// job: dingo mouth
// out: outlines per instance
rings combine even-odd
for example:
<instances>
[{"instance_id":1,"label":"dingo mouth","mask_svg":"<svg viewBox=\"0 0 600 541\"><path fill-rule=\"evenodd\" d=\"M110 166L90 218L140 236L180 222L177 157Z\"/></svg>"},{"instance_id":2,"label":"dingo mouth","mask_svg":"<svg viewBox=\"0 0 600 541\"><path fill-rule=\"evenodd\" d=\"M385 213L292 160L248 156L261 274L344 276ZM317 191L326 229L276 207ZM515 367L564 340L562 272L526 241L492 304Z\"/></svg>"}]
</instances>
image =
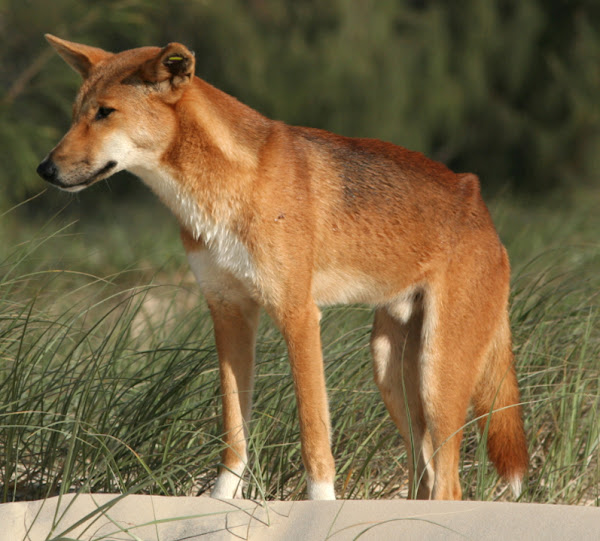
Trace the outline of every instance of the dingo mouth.
<instances>
[{"instance_id":1,"label":"dingo mouth","mask_svg":"<svg viewBox=\"0 0 600 541\"><path fill-rule=\"evenodd\" d=\"M116 167L117 163L116 161L108 161L107 164L90 177L84 181L80 183L73 185L67 185L58 180L54 182L58 187L66 191L76 192L84 189L99 180L103 177L109 172Z\"/></svg>"}]
</instances>

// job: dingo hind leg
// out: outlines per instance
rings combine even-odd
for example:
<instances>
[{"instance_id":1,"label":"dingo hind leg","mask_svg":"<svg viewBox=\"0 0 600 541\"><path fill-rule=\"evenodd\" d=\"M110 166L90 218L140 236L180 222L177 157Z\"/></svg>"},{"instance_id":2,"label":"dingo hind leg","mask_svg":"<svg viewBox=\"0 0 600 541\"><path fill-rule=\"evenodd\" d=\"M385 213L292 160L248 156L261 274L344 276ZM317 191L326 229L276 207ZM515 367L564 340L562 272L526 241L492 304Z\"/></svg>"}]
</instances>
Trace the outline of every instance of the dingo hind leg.
<instances>
[{"instance_id":1,"label":"dingo hind leg","mask_svg":"<svg viewBox=\"0 0 600 541\"><path fill-rule=\"evenodd\" d=\"M420 390L422 394L424 416L431 438L435 476L432 494L432 499L461 499L462 493L458 474L459 466L460 448L465 420L476 378L477 353L470 340L471 329L461 327L465 322L462 311L468 311L451 297L448 291L440 291L429 285L424 292L424 309L423 314L422 347L420 361Z\"/></svg>"},{"instance_id":2,"label":"dingo hind leg","mask_svg":"<svg viewBox=\"0 0 600 541\"><path fill-rule=\"evenodd\" d=\"M510 332L507 319L507 311L510 271L505 251L495 235L474 231L472 237L465 235L445 269L428 284L424 293L424 342L421 371L421 383L425 416L432 439L435 476L433 499L459 499L462 493L458 476L460 445L468 407L474 400L477 414L488 413L494 402L490 400L492 393L484 381L493 373L497 376L499 371L507 376L495 403L503 407L518 402L518 393L511 365L513 353L509 354ZM493 461L501 465L507 453L504 444L519 446L517 453L521 458L524 445L524 436L521 425L514 420L521 415L516 407L511 413L501 414L495 422L493 415L489 432ZM508 432L501 427L508 418L512 428L512 439L505 439ZM495 348L501 347L503 355L489 355ZM495 377L492 385L496 390L502 378ZM499 342L498 329L504 327L503 341Z\"/></svg>"},{"instance_id":3,"label":"dingo hind leg","mask_svg":"<svg viewBox=\"0 0 600 541\"><path fill-rule=\"evenodd\" d=\"M380 308L376 311L371 338L371 345L375 382L379 388L389 413L403 437L407 449L409 473L409 498L431 499L434 479L431 439L425 420L420 387L420 374L421 338L423 319L423 313L419 295L414 298L399 301L404 311L404 318L392 314L399 310Z\"/></svg>"}]
</instances>

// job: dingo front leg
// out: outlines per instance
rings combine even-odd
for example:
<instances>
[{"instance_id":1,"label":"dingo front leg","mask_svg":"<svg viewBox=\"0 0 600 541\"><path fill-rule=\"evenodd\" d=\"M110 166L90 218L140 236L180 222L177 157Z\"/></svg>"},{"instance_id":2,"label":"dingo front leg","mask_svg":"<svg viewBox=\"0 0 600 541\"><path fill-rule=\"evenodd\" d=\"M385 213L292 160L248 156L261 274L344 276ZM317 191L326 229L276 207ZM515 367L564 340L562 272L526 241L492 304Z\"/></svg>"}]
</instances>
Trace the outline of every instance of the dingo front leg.
<instances>
[{"instance_id":1,"label":"dingo front leg","mask_svg":"<svg viewBox=\"0 0 600 541\"><path fill-rule=\"evenodd\" d=\"M222 396L224 440L225 446L222 456L222 465L211 497L226 499L242 497L242 477L247 461L247 439L252 403L255 338L258 324L259 308L250 298L238 304L208 299L213 321L216 345L219 359L221 391Z\"/></svg>"},{"instance_id":2,"label":"dingo front leg","mask_svg":"<svg viewBox=\"0 0 600 541\"><path fill-rule=\"evenodd\" d=\"M225 446L222 455L222 464L211 497L223 499L242 498L242 478L247 462L247 447L248 425L251 416L256 333L259 320L259 306L248 294L240 282L230 274L214 265L207 250L190 250L189 246L196 247L189 240L186 245L188 252L188 260L206 298L213 321L216 346L219 360L224 440Z\"/></svg>"},{"instance_id":3,"label":"dingo front leg","mask_svg":"<svg viewBox=\"0 0 600 541\"><path fill-rule=\"evenodd\" d=\"M307 497L312 500L335 500L334 486L335 468L330 445L330 423L320 338L319 311L315 304L311 302L307 307L299 307L276 318L287 342L289 355L297 400L303 462L307 472Z\"/></svg>"}]
</instances>

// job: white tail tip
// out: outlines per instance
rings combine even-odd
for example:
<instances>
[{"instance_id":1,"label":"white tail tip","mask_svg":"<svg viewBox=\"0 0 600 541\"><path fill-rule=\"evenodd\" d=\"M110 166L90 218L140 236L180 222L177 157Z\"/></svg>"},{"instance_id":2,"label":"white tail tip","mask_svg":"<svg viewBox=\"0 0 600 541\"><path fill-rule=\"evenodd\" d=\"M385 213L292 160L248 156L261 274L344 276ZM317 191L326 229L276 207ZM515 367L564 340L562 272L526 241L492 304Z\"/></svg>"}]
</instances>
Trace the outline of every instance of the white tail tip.
<instances>
[{"instance_id":1,"label":"white tail tip","mask_svg":"<svg viewBox=\"0 0 600 541\"><path fill-rule=\"evenodd\" d=\"M512 489L513 494L516 500L521 495L522 489L522 481L521 477L516 477L515 475L510 481L510 485Z\"/></svg>"}]
</instances>

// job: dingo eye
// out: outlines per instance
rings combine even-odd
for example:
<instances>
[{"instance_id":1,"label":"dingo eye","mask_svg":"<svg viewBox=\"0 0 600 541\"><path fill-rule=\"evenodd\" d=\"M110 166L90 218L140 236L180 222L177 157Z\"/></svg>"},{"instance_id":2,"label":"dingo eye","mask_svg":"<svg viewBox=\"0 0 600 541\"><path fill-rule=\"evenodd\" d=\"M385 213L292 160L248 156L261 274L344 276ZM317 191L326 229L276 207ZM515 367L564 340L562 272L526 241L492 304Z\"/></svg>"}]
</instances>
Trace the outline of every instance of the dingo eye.
<instances>
[{"instance_id":1,"label":"dingo eye","mask_svg":"<svg viewBox=\"0 0 600 541\"><path fill-rule=\"evenodd\" d=\"M115 111L115 109L101 106L98 110L95 117L95 120L101 120L108 117L111 113Z\"/></svg>"}]
</instances>

